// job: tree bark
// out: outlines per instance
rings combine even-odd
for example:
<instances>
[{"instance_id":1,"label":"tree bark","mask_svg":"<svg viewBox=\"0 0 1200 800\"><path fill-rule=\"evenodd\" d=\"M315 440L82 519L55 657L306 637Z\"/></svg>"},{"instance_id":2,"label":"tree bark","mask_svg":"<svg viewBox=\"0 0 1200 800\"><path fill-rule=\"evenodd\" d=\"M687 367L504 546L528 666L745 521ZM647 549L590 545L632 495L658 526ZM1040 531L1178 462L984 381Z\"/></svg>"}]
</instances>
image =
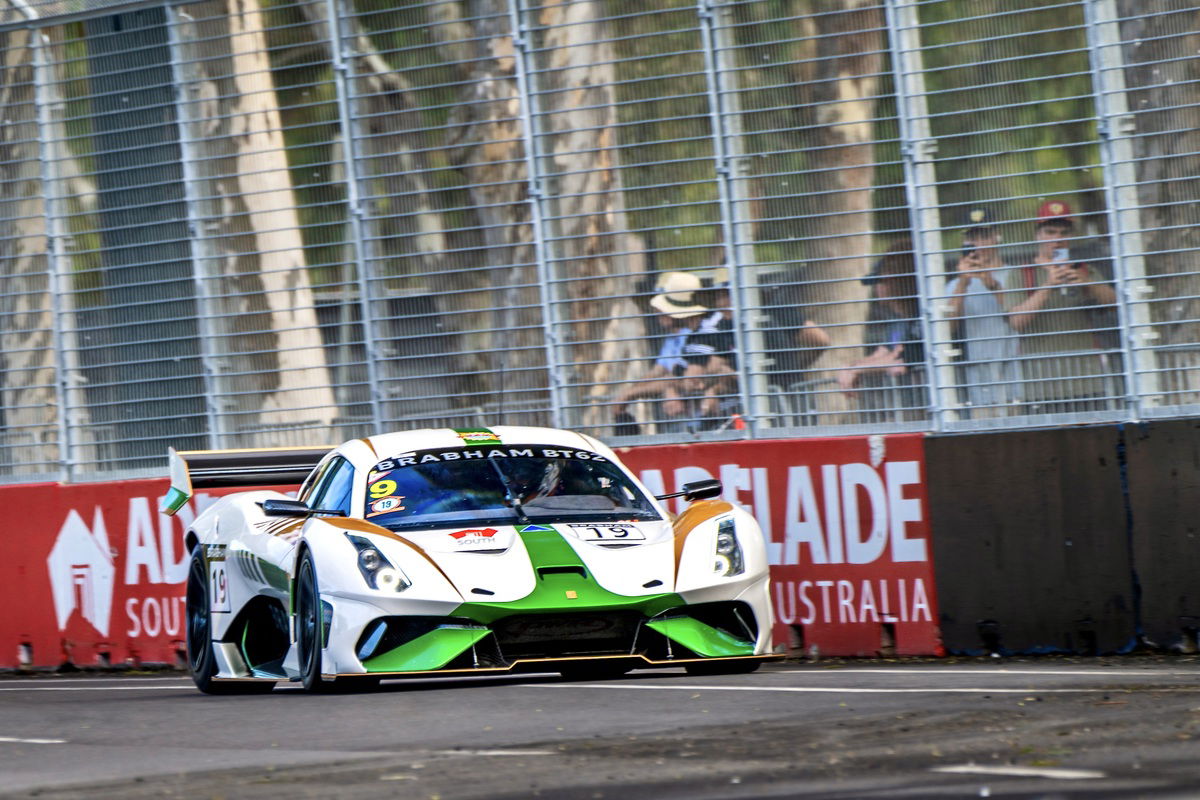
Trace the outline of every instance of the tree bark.
<instances>
[{"instance_id":1,"label":"tree bark","mask_svg":"<svg viewBox=\"0 0 1200 800\"><path fill-rule=\"evenodd\" d=\"M614 86L618 80L610 39L603 21L603 2L544 0L537 18L544 31L539 86L548 170L554 175L552 210L557 221L552 232L557 296L551 289L561 320L557 333L567 346L567 372L577 393L570 401L584 406L566 417L565 423L592 428L609 424L611 415L603 402L614 386L636 375L644 366L643 352L646 333L630 288L638 284L645 272L644 240L628 230L617 152Z\"/></svg>"},{"instance_id":2,"label":"tree bark","mask_svg":"<svg viewBox=\"0 0 1200 800\"><path fill-rule=\"evenodd\" d=\"M792 68L795 79L795 94L802 128L806 129L811 149L806 189L809 194L817 194L820 211L799 224L797 234L807 238L809 260L803 276L811 288L811 317L828 332L832 344L818 362L830 371L818 377L832 381L838 367L845 367L862 357L863 328L868 292L861 279L870 269L873 259L872 195L875 165L874 122L887 43L882 8L872 0L856 0L850 3L813 0L799 16L798 41ZM821 425L854 421L845 395L827 388L817 396Z\"/></svg>"},{"instance_id":3,"label":"tree bark","mask_svg":"<svg viewBox=\"0 0 1200 800\"><path fill-rule=\"evenodd\" d=\"M38 141L49 132L39 132L31 34L29 29L9 31L1 35L0 107L5 108L5 124L0 127L0 317L0 406L3 410L0 464L7 473L10 462L19 474L50 474L57 470L65 443L58 442L57 415L68 413L57 405L56 380L51 268L48 259L47 220Z\"/></svg>"},{"instance_id":4,"label":"tree bark","mask_svg":"<svg viewBox=\"0 0 1200 800\"><path fill-rule=\"evenodd\" d=\"M198 234L197 247L207 298L202 298L201 311L211 328L212 357L230 376L216 376L215 395L229 424L220 432L233 436L225 443L257 447L293 442L269 432L274 427L324 428L330 425L337 414L311 290L267 48L262 13L255 0L214 0L188 7L195 20L192 35L184 35L185 62L189 67L185 127L197 155L199 205L205 229Z\"/></svg>"}]
</instances>

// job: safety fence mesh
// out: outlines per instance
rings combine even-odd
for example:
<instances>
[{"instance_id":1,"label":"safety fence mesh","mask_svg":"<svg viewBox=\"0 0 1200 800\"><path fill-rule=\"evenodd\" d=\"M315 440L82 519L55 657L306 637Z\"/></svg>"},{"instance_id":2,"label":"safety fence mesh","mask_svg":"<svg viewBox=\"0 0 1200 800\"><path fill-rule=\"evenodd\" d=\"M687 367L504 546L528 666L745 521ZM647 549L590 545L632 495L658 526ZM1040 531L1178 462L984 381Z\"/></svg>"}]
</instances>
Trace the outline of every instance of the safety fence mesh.
<instances>
[{"instance_id":1,"label":"safety fence mesh","mask_svg":"<svg viewBox=\"0 0 1200 800\"><path fill-rule=\"evenodd\" d=\"M616 444L909 431L960 431L1198 415L1200 406L1200 0L332 0L7 2L0 22L0 480L85 479L161 472L167 450L329 444L374 432L418 427L529 424L577 428Z\"/></svg>"}]
</instances>

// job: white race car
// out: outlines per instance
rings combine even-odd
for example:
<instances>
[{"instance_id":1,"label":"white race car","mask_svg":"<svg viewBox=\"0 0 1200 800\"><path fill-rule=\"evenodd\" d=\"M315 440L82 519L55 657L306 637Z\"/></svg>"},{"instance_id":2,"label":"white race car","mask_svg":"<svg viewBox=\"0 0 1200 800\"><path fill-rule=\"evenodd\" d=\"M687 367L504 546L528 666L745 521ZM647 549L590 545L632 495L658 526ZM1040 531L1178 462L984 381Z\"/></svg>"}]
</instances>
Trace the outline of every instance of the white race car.
<instances>
[{"instance_id":1,"label":"white race car","mask_svg":"<svg viewBox=\"0 0 1200 800\"><path fill-rule=\"evenodd\" d=\"M613 677L639 667L682 665L692 672L749 672L771 656L772 613L768 592L768 567L761 529L746 511L720 499L720 481L697 481L675 494L654 498L604 443L578 433L544 428L500 426L488 429L419 429L352 440L333 450L287 449L171 453L171 487L162 509L173 514L201 487L285 486L303 481L297 499L265 488L225 495L199 514L185 534L191 557L186 593L187 651L192 678L201 691L213 694L269 690L278 681L297 681L310 691L375 684L383 677L554 670L570 677ZM678 495L692 502L675 518L660 501Z\"/></svg>"}]
</instances>

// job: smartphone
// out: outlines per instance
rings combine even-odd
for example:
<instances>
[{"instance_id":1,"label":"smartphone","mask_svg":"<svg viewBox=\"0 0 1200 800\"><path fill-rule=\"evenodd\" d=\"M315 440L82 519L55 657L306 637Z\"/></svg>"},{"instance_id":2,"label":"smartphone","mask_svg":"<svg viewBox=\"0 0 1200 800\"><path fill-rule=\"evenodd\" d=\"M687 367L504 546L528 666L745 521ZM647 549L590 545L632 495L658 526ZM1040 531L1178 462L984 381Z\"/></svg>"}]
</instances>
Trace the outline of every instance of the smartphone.
<instances>
[{"instance_id":1,"label":"smartphone","mask_svg":"<svg viewBox=\"0 0 1200 800\"><path fill-rule=\"evenodd\" d=\"M1062 263L1070 266L1069 261L1070 254L1068 248L1055 248L1052 254L1053 261L1056 263ZM1059 290L1059 294L1064 296L1069 294L1070 287L1060 285Z\"/></svg>"},{"instance_id":2,"label":"smartphone","mask_svg":"<svg viewBox=\"0 0 1200 800\"><path fill-rule=\"evenodd\" d=\"M965 258L969 257L975 253L976 249L973 245L963 246L962 253L962 257Z\"/></svg>"}]
</instances>

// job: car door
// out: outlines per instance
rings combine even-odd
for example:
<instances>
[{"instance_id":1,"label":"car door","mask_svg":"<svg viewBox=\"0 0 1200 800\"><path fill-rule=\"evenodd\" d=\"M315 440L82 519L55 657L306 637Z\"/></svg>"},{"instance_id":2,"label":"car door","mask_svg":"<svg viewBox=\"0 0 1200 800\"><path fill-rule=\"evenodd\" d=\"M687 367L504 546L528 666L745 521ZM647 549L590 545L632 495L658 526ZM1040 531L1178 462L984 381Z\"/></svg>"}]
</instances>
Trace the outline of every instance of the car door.
<instances>
[{"instance_id":1,"label":"car door","mask_svg":"<svg viewBox=\"0 0 1200 800\"><path fill-rule=\"evenodd\" d=\"M316 522L319 517L269 517L262 534L252 538L250 545L252 550L241 556L246 563L243 573L248 582L254 585L257 592L285 600L290 600L290 576L294 566L296 549L305 529ZM344 514L349 513L353 486L353 468L346 459L336 456L323 463L311 478L305 482L298 497L314 509L335 509Z\"/></svg>"}]
</instances>

